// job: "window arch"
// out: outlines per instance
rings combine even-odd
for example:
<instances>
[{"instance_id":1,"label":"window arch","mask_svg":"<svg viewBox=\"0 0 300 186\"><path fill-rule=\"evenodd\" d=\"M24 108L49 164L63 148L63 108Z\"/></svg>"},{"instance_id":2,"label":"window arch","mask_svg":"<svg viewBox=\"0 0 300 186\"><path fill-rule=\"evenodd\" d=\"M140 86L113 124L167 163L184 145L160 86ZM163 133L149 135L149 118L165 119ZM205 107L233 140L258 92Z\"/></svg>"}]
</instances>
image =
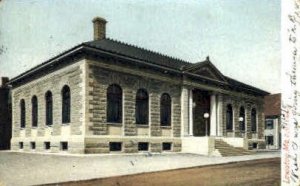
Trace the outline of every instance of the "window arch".
<instances>
[{"instance_id":1,"label":"window arch","mask_svg":"<svg viewBox=\"0 0 300 186\"><path fill-rule=\"evenodd\" d=\"M31 100L32 106L32 127L37 127L38 123L38 101L36 96L33 96Z\"/></svg>"},{"instance_id":2,"label":"window arch","mask_svg":"<svg viewBox=\"0 0 300 186\"><path fill-rule=\"evenodd\" d=\"M169 94L165 93L163 94L162 95L160 101L160 114L161 126L171 126L171 98Z\"/></svg>"},{"instance_id":3,"label":"window arch","mask_svg":"<svg viewBox=\"0 0 300 186\"><path fill-rule=\"evenodd\" d=\"M240 127L240 131L245 131L245 110L243 106L241 108L240 106L239 118L242 118L242 121L239 121Z\"/></svg>"},{"instance_id":4,"label":"window arch","mask_svg":"<svg viewBox=\"0 0 300 186\"><path fill-rule=\"evenodd\" d=\"M20 102L20 126L21 128L25 128L26 122L26 112L25 108L26 110L25 105L25 101L23 98Z\"/></svg>"},{"instance_id":5,"label":"window arch","mask_svg":"<svg viewBox=\"0 0 300 186\"><path fill-rule=\"evenodd\" d=\"M232 131L233 129L233 110L231 105L229 105L231 104L227 105L226 112L226 130Z\"/></svg>"},{"instance_id":6,"label":"window arch","mask_svg":"<svg viewBox=\"0 0 300 186\"><path fill-rule=\"evenodd\" d=\"M122 122L122 90L120 86L116 84L111 84L107 89L107 122L120 123Z\"/></svg>"},{"instance_id":7,"label":"window arch","mask_svg":"<svg viewBox=\"0 0 300 186\"><path fill-rule=\"evenodd\" d=\"M52 125L53 121L53 102L52 95L51 91L47 91L45 95L45 99L46 111L46 125Z\"/></svg>"},{"instance_id":8,"label":"window arch","mask_svg":"<svg viewBox=\"0 0 300 186\"><path fill-rule=\"evenodd\" d=\"M68 123L70 122L71 108L71 97L70 90L69 86L65 85L62 89L61 93L62 97L62 123Z\"/></svg>"},{"instance_id":9,"label":"window arch","mask_svg":"<svg viewBox=\"0 0 300 186\"><path fill-rule=\"evenodd\" d=\"M149 99L147 91L143 89L139 89L136 94L136 107L135 112L136 120L136 124L148 124L148 120L149 104Z\"/></svg>"},{"instance_id":10,"label":"window arch","mask_svg":"<svg viewBox=\"0 0 300 186\"><path fill-rule=\"evenodd\" d=\"M257 115L256 110L254 107L251 111L251 130L252 132L256 132L257 130Z\"/></svg>"}]
</instances>

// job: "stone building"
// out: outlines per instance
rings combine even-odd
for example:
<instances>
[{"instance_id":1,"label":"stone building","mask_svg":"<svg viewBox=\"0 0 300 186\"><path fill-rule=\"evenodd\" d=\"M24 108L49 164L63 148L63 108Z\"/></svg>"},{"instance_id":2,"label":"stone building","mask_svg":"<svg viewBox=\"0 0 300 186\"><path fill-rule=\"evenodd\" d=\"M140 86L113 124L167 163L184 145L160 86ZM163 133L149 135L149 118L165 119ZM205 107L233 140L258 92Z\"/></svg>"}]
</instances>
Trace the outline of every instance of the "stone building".
<instances>
[{"instance_id":1,"label":"stone building","mask_svg":"<svg viewBox=\"0 0 300 186\"><path fill-rule=\"evenodd\" d=\"M10 142L12 129L11 124L11 108L10 89L7 83L10 80L6 77L2 77L0 80L0 150L6 150L10 149Z\"/></svg>"},{"instance_id":2,"label":"stone building","mask_svg":"<svg viewBox=\"0 0 300 186\"><path fill-rule=\"evenodd\" d=\"M266 96L265 97L265 105L264 109L265 119L265 129L264 133L266 144L266 148L269 149L280 149L281 145L281 132L280 128L281 122L281 95L279 92L278 94L274 94Z\"/></svg>"},{"instance_id":3,"label":"stone building","mask_svg":"<svg viewBox=\"0 0 300 186\"><path fill-rule=\"evenodd\" d=\"M120 152L131 153L147 151L152 152L187 152L211 155L225 155L220 149L225 146L232 152L237 148L237 153L249 148L265 148L265 142L263 132L264 126L263 105L264 97L268 93L225 76L211 63L208 57L204 62L191 63L170 57L111 39L106 38L106 20L96 17L93 21L94 29L94 40L80 44L14 78L9 82L12 86L13 124L13 136L11 141L13 150L82 153L105 153Z\"/></svg>"}]
</instances>

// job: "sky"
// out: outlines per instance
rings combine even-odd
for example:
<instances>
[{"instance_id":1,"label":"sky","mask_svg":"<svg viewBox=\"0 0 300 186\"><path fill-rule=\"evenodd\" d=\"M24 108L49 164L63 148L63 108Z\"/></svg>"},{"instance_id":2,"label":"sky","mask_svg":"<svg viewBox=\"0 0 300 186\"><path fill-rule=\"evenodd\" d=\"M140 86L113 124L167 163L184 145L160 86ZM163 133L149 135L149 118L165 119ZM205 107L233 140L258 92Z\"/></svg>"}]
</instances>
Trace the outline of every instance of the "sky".
<instances>
[{"instance_id":1,"label":"sky","mask_svg":"<svg viewBox=\"0 0 300 186\"><path fill-rule=\"evenodd\" d=\"M0 5L0 77L5 76L12 78L76 45L93 39L93 30L92 19L97 16L105 18L108 22L106 36L110 38L188 61L193 63L205 60L208 55L212 63L225 75L240 81L272 93L280 93L280 0L164 0L42 0L1 0Z\"/></svg>"}]
</instances>

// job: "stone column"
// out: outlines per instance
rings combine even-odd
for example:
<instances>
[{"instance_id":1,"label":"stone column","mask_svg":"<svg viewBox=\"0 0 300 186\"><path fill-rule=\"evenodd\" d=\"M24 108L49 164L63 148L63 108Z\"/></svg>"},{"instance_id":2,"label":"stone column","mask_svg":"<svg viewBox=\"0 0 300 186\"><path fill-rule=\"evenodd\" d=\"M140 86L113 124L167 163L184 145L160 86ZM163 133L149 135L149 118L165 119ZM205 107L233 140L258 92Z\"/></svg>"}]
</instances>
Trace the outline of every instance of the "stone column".
<instances>
[{"instance_id":1,"label":"stone column","mask_svg":"<svg viewBox=\"0 0 300 186\"><path fill-rule=\"evenodd\" d=\"M191 88L189 91L189 135L192 136L193 136L193 93Z\"/></svg>"},{"instance_id":2,"label":"stone column","mask_svg":"<svg viewBox=\"0 0 300 186\"><path fill-rule=\"evenodd\" d=\"M217 102L216 95L214 94L210 96L210 136L216 136L217 134Z\"/></svg>"},{"instance_id":3,"label":"stone column","mask_svg":"<svg viewBox=\"0 0 300 186\"><path fill-rule=\"evenodd\" d=\"M182 87L181 94L181 136L187 136L189 133L189 91L186 87Z\"/></svg>"},{"instance_id":4,"label":"stone column","mask_svg":"<svg viewBox=\"0 0 300 186\"><path fill-rule=\"evenodd\" d=\"M223 123L223 95L219 94L218 93L217 109L217 136L223 136L223 126L224 128Z\"/></svg>"}]
</instances>

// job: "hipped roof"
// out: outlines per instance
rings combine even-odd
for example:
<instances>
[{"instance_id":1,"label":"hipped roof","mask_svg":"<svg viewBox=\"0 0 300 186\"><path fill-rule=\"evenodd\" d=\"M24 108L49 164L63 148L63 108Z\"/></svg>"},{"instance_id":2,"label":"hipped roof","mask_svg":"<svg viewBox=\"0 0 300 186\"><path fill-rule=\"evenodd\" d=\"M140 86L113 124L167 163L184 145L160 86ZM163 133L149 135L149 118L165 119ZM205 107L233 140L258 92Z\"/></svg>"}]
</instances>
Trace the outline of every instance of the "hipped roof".
<instances>
[{"instance_id":1,"label":"hipped roof","mask_svg":"<svg viewBox=\"0 0 300 186\"><path fill-rule=\"evenodd\" d=\"M210 68L219 78L223 83L231 89L238 90L247 91L263 96L270 94L265 91L249 85L243 83L229 77L225 76L210 62L208 57L205 61L196 63L192 63L179 59L172 57L156 52L118 41L109 38L105 38L100 40L95 40L83 43L72 48L27 71L12 79L9 83L13 85L14 83L22 81L22 79L32 77L36 73L42 70L47 71L47 67L59 62L62 63L64 58L75 53L82 52L84 49L86 53L90 48L96 49L100 52L105 52L111 55L115 55L124 56L130 59L143 61L144 63L159 66L157 67L172 69L180 73L185 74L185 73L193 75L194 72L190 69L196 70L205 66Z\"/></svg>"}]
</instances>

